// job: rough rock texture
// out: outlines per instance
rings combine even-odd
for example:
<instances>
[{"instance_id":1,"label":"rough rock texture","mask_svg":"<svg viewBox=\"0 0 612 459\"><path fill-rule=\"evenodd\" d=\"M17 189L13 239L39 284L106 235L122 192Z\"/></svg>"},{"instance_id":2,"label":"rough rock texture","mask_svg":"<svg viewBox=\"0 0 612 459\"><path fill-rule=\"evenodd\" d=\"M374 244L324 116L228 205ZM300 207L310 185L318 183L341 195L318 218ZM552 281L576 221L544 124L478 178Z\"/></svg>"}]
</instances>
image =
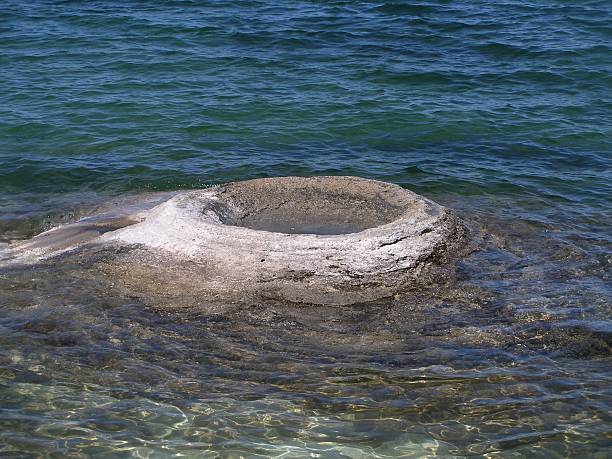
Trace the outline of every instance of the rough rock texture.
<instances>
[{"instance_id":1,"label":"rough rock texture","mask_svg":"<svg viewBox=\"0 0 612 459\"><path fill-rule=\"evenodd\" d=\"M78 249L105 250L105 255L96 266L135 295L165 295L175 300L187 296L236 300L266 298L318 304L347 304L374 300L416 287L434 271L438 273L452 269L452 262L465 241L465 231L461 223L442 206L393 184L352 177L286 177L238 182L203 190L180 193L147 211L113 220L117 226L130 224L120 229L112 225ZM68 237L75 238L75 230L64 229Z\"/></svg>"},{"instance_id":2,"label":"rough rock texture","mask_svg":"<svg viewBox=\"0 0 612 459\"><path fill-rule=\"evenodd\" d=\"M101 235L107 232L116 230L144 220L149 210L177 194L176 192L159 192L157 193L146 193L115 198L103 204L90 209L74 223L58 225L27 240L16 241L4 248L0 244L0 261L30 262L49 258L84 245L95 240Z\"/></svg>"}]
</instances>

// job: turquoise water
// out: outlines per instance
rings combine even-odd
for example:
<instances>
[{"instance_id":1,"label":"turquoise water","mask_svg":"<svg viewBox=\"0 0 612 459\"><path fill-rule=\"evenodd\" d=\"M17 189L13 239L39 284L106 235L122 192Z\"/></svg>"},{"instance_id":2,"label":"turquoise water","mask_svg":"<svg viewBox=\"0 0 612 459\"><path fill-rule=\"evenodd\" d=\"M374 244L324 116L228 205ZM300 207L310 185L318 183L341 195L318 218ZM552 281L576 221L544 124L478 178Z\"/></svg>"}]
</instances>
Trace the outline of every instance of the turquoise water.
<instances>
[{"instance_id":1,"label":"turquoise water","mask_svg":"<svg viewBox=\"0 0 612 459\"><path fill-rule=\"evenodd\" d=\"M120 457L243 456L402 457L606 457L611 446L610 285L612 203L612 7L608 1L394 2L386 1L273 2L269 1L65 2L4 0L0 6L0 243L26 238L55 224L71 220L109 197L141 192L195 188L233 180L282 175L357 175L395 182L448 206L485 235L482 249L460 264L458 280L440 292L401 303L344 308L315 315L256 306L246 311L162 313L118 293L77 266L44 266L0 271L0 452L7 456L115 455Z\"/></svg>"}]
</instances>

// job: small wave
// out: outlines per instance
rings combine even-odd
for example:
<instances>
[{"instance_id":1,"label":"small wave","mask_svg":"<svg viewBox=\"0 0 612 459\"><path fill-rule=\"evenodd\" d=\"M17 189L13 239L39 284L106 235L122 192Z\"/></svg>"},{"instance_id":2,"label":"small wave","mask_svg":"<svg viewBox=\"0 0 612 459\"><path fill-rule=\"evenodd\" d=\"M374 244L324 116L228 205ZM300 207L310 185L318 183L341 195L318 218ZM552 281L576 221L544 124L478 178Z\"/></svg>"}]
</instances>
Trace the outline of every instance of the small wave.
<instances>
[{"instance_id":1,"label":"small wave","mask_svg":"<svg viewBox=\"0 0 612 459\"><path fill-rule=\"evenodd\" d=\"M432 12L437 10L440 8L435 5L427 3L415 3L385 2L382 4L371 8L370 11L372 11L389 14L406 14L419 15Z\"/></svg>"},{"instance_id":2,"label":"small wave","mask_svg":"<svg viewBox=\"0 0 612 459\"><path fill-rule=\"evenodd\" d=\"M532 50L521 47L517 45L513 45L497 42L493 42L474 46L476 47L474 48L484 54L490 55L494 57L500 57L504 58L513 57L537 57L539 53Z\"/></svg>"}]
</instances>

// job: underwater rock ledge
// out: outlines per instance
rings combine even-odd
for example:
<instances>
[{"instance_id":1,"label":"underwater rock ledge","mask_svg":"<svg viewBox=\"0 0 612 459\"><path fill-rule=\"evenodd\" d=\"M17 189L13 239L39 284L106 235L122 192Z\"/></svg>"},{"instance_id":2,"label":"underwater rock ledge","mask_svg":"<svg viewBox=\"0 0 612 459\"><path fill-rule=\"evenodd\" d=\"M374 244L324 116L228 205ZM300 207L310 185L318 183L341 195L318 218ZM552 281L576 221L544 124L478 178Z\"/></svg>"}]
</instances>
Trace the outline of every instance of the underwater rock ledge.
<instances>
[{"instance_id":1,"label":"underwater rock ledge","mask_svg":"<svg viewBox=\"0 0 612 459\"><path fill-rule=\"evenodd\" d=\"M452 274L455 259L466 251L467 232L464 226L448 209L397 185L354 177L281 177L236 182L207 189L183 192L164 197L160 203L150 199L147 205L84 220L49 231L12 248L18 259L46 259L74 254L90 259L96 267L127 291L139 296L191 297L230 300L264 298L303 303L338 305L371 301L421 286L435 284L435 277Z\"/></svg>"}]
</instances>

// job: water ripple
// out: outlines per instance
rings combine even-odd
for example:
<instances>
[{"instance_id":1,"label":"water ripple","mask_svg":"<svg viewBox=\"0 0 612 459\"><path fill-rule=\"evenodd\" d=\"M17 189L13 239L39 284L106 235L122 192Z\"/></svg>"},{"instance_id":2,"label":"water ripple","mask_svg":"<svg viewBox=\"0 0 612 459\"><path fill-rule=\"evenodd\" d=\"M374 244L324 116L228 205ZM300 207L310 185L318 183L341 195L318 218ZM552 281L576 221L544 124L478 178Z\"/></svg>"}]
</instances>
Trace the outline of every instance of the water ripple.
<instances>
[{"instance_id":1,"label":"water ripple","mask_svg":"<svg viewBox=\"0 0 612 459\"><path fill-rule=\"evenodd\" d=\"M458 277L433 294L375 305L308 312L268 305L193 312L160 311L136 298L126 298L77 259L55 266L0 271L0 454L9 456L82 455L225 457L371 457L478 456L605 457L610 447L610 289L612 201L610 67L612 8L603 0L579 2L505 0L501 2L300 1L285 5L267 1L94 2L5 0L0 11L0 246L95 212L104 201L126 194L201 187L233 180L282 175L351 174L396 182L452 207L482 235L482 250L460 264Z\"/></svg>"}]
</instances>

